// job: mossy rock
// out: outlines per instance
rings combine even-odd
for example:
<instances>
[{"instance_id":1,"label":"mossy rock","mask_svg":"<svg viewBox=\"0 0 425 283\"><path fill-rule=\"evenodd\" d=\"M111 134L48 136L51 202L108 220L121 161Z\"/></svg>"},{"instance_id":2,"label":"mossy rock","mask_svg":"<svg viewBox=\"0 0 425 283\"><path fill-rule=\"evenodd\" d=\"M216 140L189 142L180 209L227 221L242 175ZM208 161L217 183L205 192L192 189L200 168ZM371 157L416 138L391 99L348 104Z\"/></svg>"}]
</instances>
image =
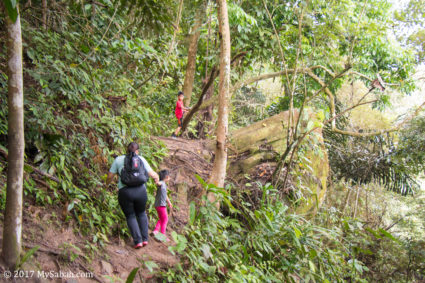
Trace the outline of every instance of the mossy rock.
<instances>
[{"instance_id":1,"label":"mossy rock","mask_svg":"<svg viewBox=\"0 0 425 283\"><path fill-rule=\"evenodd\" d=\"M228 172L234 180L242 180L247 174L251 176L257 166L264 163L274 163L278 158L286 149L287 126L287 120L290 112L286 111L279 114L246 127L231 132L229 136L229 165ZM319 128L303 141L302 146L305 148L304 155L307 164L299 164L295 165L296 174L300 174L301 178L299 189L301 190L305 198L297 208L297 213L308 213L314 211L322 202L327 190L327 180L329 172L329 167L327 153L323 141L322 132ZM318 120L312 111L307 111L306 117L314 122ZM295 116L298 117L298 112L295 112Z\"/></svg>"}]
</instances>

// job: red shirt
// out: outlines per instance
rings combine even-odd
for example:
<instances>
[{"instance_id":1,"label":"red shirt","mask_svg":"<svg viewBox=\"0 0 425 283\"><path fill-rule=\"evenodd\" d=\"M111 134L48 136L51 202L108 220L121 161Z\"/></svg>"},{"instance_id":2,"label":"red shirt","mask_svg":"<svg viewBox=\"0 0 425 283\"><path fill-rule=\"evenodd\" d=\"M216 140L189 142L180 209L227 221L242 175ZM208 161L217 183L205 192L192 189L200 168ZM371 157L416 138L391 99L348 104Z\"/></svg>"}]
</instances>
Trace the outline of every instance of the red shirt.
<instances>
[{"instance_id":1,"label":"red shirt","mask_svg":"<svg viewBox=\"0 0 425 283\"><path fill-rule=\"evenodd\" d=\"M178 100L176 104L175 113L176 118L178 118L179 119L183 117L183 101Z\"/></svg>"}]
</instances>

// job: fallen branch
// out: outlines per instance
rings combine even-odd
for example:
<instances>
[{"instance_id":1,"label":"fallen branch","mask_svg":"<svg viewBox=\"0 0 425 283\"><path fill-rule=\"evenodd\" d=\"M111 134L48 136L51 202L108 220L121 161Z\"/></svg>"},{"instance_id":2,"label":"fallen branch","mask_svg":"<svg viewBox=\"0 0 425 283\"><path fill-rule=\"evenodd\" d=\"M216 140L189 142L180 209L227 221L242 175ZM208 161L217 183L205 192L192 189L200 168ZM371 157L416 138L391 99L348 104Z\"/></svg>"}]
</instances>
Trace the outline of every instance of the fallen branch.
<instances>
[{"instance_id":1,"label":"fallen branch","mask_svg":"<svg viewBox=\"0 0 425 283\"><path fill-rule=\"evenodd\" d=\"M194 155L200 159L201 161L206 162L207 162L205 159L196 153L188 150L183 149L179 148L181 149L176 149L175 152L176 155L177 151L183 151Z\"/></svg>"},{"instance_id":2,"label":"fallen branch","mask_svg":"<svg viewBox=\"0 0 425 283\"><path fill-rule=\"evenodd\" d=\"M86 268L85 265L83 265L80 261L78 262L80 267L88 273L92 274L94 279L99 282L101 283L105 282L103 280L92 271Z\"/></svg>"},{"instance_id":3,"label":"fallen branch","mask_svg":"<svg viewBox=\"0 0 425 283\"><path fill-rule=\"evenodd\" d=\"M26 166L30 167L33 171L34 172L40 175L48 178L58 183L60 183L60 180L56 177L44 172L33 166L27 163L25 163L25 167ZM4 156L7 161L8 158L8 153L1 148L0 149L0 153Z\"/></svg>"}]
</instances>

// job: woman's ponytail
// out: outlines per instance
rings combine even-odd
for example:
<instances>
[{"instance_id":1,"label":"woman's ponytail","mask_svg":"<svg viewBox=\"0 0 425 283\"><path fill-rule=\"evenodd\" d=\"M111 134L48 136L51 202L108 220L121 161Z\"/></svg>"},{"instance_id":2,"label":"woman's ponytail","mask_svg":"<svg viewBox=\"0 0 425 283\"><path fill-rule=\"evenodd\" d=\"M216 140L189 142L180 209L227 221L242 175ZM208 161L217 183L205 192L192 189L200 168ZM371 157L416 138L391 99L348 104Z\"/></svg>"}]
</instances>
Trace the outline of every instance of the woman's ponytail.
<instances>
[{"instance_id":1,"label":"woman's ponytail","mask_svg":"<svg viewBox=\"0 0 425 283\"><path fill-rule=\"evenodd\" d=\"M128 145L127 150L127 154L130 156L134 156L136 154L136 150L140 149L139 148L138 144L136 142L132 142Z\"/></svg>"}]
</instances>

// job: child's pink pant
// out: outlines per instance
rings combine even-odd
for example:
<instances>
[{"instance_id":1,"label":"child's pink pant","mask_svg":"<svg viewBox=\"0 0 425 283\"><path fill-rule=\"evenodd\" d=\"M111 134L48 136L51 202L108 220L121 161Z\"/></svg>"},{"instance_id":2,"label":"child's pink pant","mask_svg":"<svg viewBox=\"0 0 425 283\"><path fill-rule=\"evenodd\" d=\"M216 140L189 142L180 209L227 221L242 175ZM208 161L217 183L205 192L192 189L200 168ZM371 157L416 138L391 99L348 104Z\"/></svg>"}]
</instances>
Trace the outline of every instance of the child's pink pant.
<instances>
[{"instance_id":1,"label":"child's pink pant","mask_svg":"<svg viewBox=\"0 0 425 283\"><path fill-rule=\"evenodd\" d=\"M155 207L155 208L157 211L159 218L159 219L154 230L154 232L158 232L160 230L161 233L165 235L167 223L168 223L168 218L167 207L165 206L158 206L160 207Z\"/></svg>"}]
</instances>

